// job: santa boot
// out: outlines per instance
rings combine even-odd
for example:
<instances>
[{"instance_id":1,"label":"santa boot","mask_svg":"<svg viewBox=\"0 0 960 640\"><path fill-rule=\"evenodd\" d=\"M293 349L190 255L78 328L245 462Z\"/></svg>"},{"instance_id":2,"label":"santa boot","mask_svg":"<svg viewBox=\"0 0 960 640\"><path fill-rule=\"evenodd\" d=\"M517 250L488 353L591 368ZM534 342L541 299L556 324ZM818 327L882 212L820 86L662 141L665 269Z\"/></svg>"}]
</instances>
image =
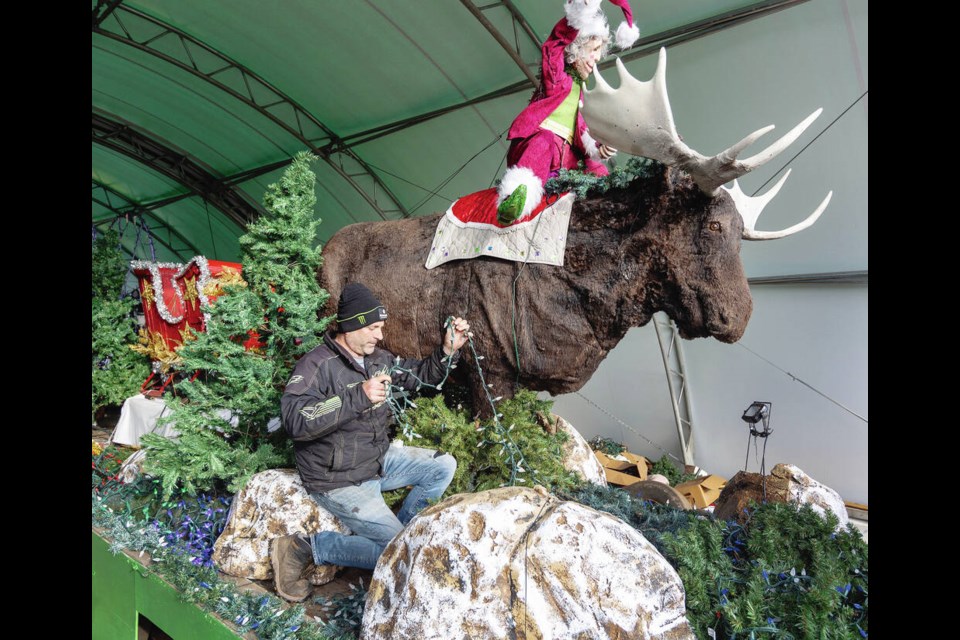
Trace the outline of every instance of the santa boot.
<instances>
[{"instance_id":1,"label":"santa boot","mask_svg":"<svg viewBox=\"0 0 960 640\"><path fill-rule=\"evenodd\" d=\"M497 189L498 197L497 219L500 225L507 226L530 213L539 205L543 195L543 185L539 177L528 167L514 166L506 170Z\"/></svg>"},{"instance_id":2,"label":"santa boot","mask_svg":"<svg viewBox=\"0 0 960 640\"><path fill-rule=\"evenodd\" d=\"M497 219L500 224L504 226L508 226L519 218L526 202L527 190L526 185L522 184L515 188L511 195L501 202L497 210Z\"/></svg>"}]
</instances>

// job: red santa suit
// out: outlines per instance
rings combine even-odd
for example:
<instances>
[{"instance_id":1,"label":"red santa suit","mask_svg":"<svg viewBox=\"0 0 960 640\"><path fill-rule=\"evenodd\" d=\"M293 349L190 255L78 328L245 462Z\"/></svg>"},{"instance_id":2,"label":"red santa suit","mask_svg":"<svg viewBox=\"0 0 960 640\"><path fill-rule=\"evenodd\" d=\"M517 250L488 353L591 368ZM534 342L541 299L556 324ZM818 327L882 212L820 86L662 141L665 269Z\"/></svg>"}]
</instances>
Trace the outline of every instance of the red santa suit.
<instances>
[{"instance_id":1,"label":"red santa suit","mask_svg":"<svg viewBox=\"0 0 960 640\"><path fill-rule=\"evenodd\" d=\"M511 143L507 157L507 168L498 188L498 205L520 185L526 185L527 197L520 218L532 211L539 203L543 195L543 185L561 169L574 169L582 159L587 171L596 175L607 175L608 169L601 163L598 145L590 135L579 108L583 98L578 99L572 135L564 136L557 132L565 129L556 125L550 119L574 90L579 98L581 81L571 76L577 71L567 71L564 49L579 36L609 36L606 20L599 8L600 0L568 0L565 4L565 16L556 25L542 47L541 85L529 104L514 120L508 132ZM622 8L626 19L617 32L616 42L622 49L631 46L638 36L639 30L632 22L632 17L627 0L610 0Z\"/></svg>"}]
</instances>

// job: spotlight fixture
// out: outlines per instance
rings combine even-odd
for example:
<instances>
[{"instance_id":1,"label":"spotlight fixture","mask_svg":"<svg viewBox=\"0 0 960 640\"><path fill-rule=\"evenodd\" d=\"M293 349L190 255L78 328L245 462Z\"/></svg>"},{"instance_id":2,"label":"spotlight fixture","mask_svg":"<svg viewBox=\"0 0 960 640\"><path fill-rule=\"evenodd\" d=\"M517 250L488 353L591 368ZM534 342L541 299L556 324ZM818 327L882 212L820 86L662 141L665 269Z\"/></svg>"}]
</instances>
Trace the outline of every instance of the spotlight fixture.
<instances>
[{"instance_id":1,"label":"spotlight fixture","mask_svg":"<svg viewBox=\"0 0 960 640\"><path fill-rule=\"evenodd\" d=\"M769 415L771 403L767 402L757 402L755 401L745 410L741 418L744 421L751 424L755 424Z\"/></svg>"},{"instance_id":2,"label":"spotlight fixture","mask_svg":"<svg viewBox=\"0 0 960 640\"><path fill-rule=\"evenodd\" d=\"M756 438L764 438L763 456L761 459L760 474L765 475L765 452L767 440L766 439L772 432L769 426L770 417L772 410L772 403L768 402L754 401L742 414L741 419L749 425L749 429L747 449L747 455L745 462L744 471L747 471L747 463L749 459L749 449L751 437L756 445ZM766 500L765 481L764 477L764 500ZM762 428L757 426L762 420Z\"/></svg>"}]
</instances>

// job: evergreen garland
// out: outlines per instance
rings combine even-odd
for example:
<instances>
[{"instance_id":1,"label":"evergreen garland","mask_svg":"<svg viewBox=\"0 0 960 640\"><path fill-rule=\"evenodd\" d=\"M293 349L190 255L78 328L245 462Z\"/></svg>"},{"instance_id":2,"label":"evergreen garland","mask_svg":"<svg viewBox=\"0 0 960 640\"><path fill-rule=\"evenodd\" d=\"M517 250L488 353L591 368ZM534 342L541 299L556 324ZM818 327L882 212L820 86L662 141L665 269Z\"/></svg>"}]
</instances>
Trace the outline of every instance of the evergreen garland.
<instances>
[{"instance_id":1,"label":"evergreen garland","mask_svg":"<svg viewBox=\"0 0 960 640\"><path fill-rule=\"evenodd\" d=\"M143 469L160 479L166 496L170 496L176 488L181 487L189 494L194 496L197 492L224 488L231 492L238 492L252 476L264 470L286 465L289 461L269 443L262 443L256 450L228 441L223 435L206 427L203 421L199 430L183 431L175 441L152 433L143 437L142 442L150 448Z\"/></svg>"},{"instance_id":2,"label":"evergreen garland","mask_svg":"<svg viewBox=\"0 0 960 640\"><path fill-rule=\"evenodd\" d=\"M746 524L714 519L711 515L691 510L681 510L635 498L621 489L585 484L575 489L557 492L558 497L613 514L641 532L676 569L685 588L687 616L698 637L728 640L765 637L788 638L867 638L868 572L867 546L857 529L850 524L845 531L835 532L837 520L833 514L820 515L809 506L769 502L749 510Z\"/></svg>"},{"instance_id":3,"label":"evergreen garland","mask_svg":"<svg viewBox=\"0 0 960 640\"><path fill-rule=\"evenodd\" d=\"M538 422L536 413L549 413L553 401L538 400L535 392L523 389L511 399L503 401L498 408L500 422L510 425L507 430L527 466L517 469L506 452L506 447L492 439L488 431L493 425L471 421L467 412L461 405L456 408L448 407L442 395L418 399L415 408L406 410L405 417L416 435L398 434L398 438L407 444L441 450L450 453L457 461L457 469L445 496L466 492L477 492L513 484L532 486L539 483L550 490L574 487L582 481L578 475L563 468L562 444L569 438L565 433L548 434Z\"/></svg>"},{"instance_id":4,"label":"evergreen garland","mask_svg":"<svg viewBox=\"0 0 960 640\"><path fill-rule=\"evenodd\" d=\"M178 349L184 373L201 372L195 380L176 385L178 397L169 402L172 411L163 421L174 421L180 438L173 440L150 434L141 439L150 449L143 469L160 478L167 496L180 484L191 494L224 486L231 491L239 491L254 473L281 466L294 466L290 439L268 435L267 424L279 415L279 399L296 358L318 345L329 319L317 317L329 295L316 282L316 271L321 262L320 247L316 246L315 175L308 166L317 158L304 151L298 154L278 182L270 185L264 197L266 214L250 225L241 240L243 282L223 286L223 295L203 310L210 315L204 331Z\"/></svg>"},{"instance_id":5,"label":"evergreen garland","mask_svg":"<svg viewBox=\"0 0 960 640\"><path fill-rule=\"evenodd\" d=\"M611 439L599 436L596 436L587 443L595 451L599 451L610 456L616 456L626 450L626 446Z\"/></svg>"},{"instance_id":6,"label":"evergreen garland","mask_svg":"<svg viewBox=\"0 0 960 640\"><path fill-rule=\"evenodd\" d=\"M707 637L710 628L718 639L753 638L762 632L780 638L867 638L867 546L859 532L851 525L843 532L834 532L838 519L832 514L821 515L805 504L766 503L749 510L746 524L705 519L695 521L693 526L665 536L666 556L678 571L687 593L687 616L700 637Z\"/></svg>"},{"instance_id":7,"label":"evergreen garland","mask_svg":"<svg viewBox=\"0 0 960 640\"><path fill-rule=\"evenodd\" d=\"M319 596L313 599L316 603L321 604L327 615L327 620L325 630L329 633L341 633L344 640L358 638L361 630L367 592L364 588L361 578L359 585L350 584L351 593L347 594L337 594L330 598Z\"/></svg>"},{"instance_id":8,"label":"evergreen garland","mask_svg":"<svg viewBox=\"0 0 960 640\"><path fill-rule=\"evenodd\" d=\"M348 597L335 599L328 604L334 616L330 623L318 622L306 615L303 605L290 606L276 596L241 591L231 582L222 578L210 560L214 542L223 529L230 500L227 496L202 495L193 500L177 489L171 499L163 500L160 481L141 476L132 484L109 483L92 491L92 524L109 543L110 552L116 554L126 550L150 555L151 564L136 569L143 574L152 572L161 576L178 590L182 600L216 613L234 626L238 635L251 631L257 638L275 640L355 640L356 636L341 620L356 620L360 597L358 588ZM93 457L94 476L103 480L115 474L117 456L105 451Z\"/></svg>"},{"instance_id":9,"label":"evergreen garland","mask_svg":"<svg viewBox=\"0 0 960 640\"><path fill-rule=\"evenodd\" d=\"M549 194L561 194L569 191L575 194L576 199L584 199L589 195L602 194L612 188L624 188L638 178L651 176L657 171L662 170L662 164L650 159L634 156L629 159L623 167L615 166L607 176L600 176L583 171L585 163L581 162L578 169L560 169L557 176L548 180L545 184L545 192Z\"/></svg>"},{"instance_id":10,"label":"evergreen garland","mask_svg":"<svg viewBox=\"0 0 960 640\"><path fill-rule=\"evenodd\" d=\"M95 422L98 410L107 406L120 406L127 398L136 394L150 373L149 363L147 359L129 349L128 344L137 342L137 326L132 312L137 302L131 297L119 298L128 267L119 250L119 235L112 229L96 238L93 244L92 265L92 331L91 335L92 367L92 415Z\"/></svg>"}]
</instances>

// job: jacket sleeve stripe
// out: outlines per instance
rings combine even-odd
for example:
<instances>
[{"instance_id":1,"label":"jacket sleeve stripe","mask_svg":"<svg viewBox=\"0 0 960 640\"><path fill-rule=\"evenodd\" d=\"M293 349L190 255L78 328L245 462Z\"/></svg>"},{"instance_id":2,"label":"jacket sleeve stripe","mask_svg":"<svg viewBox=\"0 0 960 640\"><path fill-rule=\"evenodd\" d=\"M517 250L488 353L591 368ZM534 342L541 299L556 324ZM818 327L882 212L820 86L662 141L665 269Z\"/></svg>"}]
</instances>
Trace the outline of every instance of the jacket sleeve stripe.
<instances>
[{"instance_id":1,"label":"jacket sleeve stripe","mask_svg":"<svg viewBox=\"0 0 960 640\"><path fill-rule=\"evenodd\" d=\"M311 406L306 406L299 411L308 421L318 418L340 409L342 405L341 397L335 396L329 399Z\"/></svg>"}]
</instances>

